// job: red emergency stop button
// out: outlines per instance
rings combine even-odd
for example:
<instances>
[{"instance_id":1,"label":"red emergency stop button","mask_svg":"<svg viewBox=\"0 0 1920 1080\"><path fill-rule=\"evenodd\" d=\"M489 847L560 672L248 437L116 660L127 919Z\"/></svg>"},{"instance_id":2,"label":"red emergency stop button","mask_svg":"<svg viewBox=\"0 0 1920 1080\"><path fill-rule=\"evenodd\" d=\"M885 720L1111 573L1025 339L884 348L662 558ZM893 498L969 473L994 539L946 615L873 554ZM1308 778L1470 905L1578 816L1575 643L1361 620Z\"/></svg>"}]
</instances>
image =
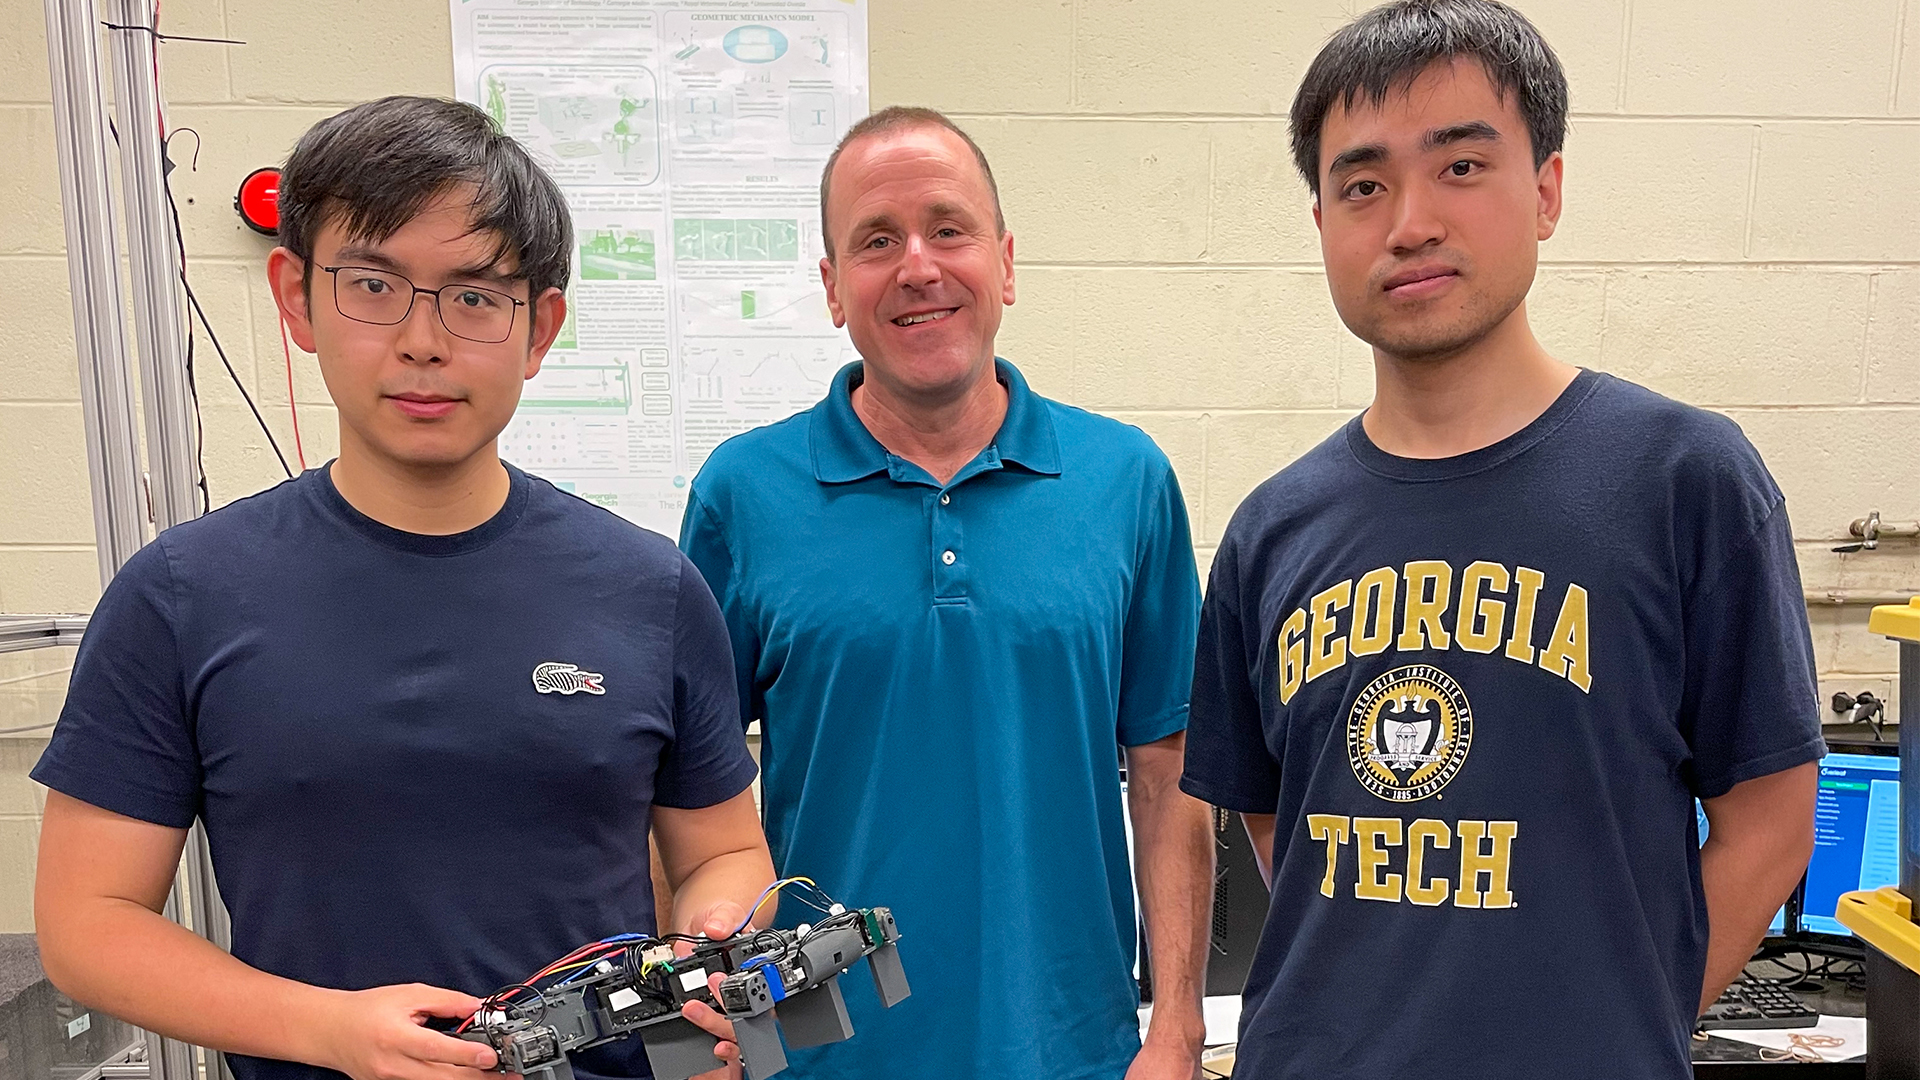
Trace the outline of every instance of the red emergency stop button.
<instances>
[{"instance_id":1,"label":"red emergency stop button","mask_svg":"<svg viewBox=\"0 0 1920 1080\"><path fill-rule=\"evenodd\" d=\"M280 175L279 169L268 167L255 170L242 181L235 202L235 206L246 225L262 235L277 236L280 217L278 207Z\"/></svg>"}]
</instances>

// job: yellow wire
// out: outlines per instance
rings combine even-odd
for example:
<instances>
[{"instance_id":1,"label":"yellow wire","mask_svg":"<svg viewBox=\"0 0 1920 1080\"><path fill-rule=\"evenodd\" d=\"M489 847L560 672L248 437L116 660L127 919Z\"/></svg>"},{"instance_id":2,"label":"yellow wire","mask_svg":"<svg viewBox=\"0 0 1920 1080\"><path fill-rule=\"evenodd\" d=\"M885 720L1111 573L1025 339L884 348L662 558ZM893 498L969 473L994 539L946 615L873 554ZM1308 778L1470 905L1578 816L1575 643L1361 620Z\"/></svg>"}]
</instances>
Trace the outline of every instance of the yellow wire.
<instances>
[{"instance_id":1,"label":"yellow wire","mask_svg":"<svg viewBox=\"0 0 1920 1080\"><path fill-rule=\"evenodd\" d=\"M769 886L748 916L745 924L750 926L753 920L764 906L786 887L798 883L802 883L817 890L818 886L810 877L796 876L780 880Z\"/></svg>"}]
</instances>

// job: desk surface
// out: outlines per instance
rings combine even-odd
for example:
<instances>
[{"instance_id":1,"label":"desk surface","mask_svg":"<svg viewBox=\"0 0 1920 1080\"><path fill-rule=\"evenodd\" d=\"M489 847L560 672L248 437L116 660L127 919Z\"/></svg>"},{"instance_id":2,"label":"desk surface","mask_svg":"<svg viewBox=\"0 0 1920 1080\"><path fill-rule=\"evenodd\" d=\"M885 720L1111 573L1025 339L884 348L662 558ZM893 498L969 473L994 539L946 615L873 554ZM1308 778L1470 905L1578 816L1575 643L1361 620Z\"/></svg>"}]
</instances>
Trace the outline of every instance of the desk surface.
<instances>
[{"instance_id":1,"label":"desk surface","mask_svg":"<svg viewBox=\"0 0 1920 1080\"><path fill-rule=\"evenodd\" d=\"M1791 1065L1814 1072L1793 1072L1791 1076L1809 1078L1815 1075L1864 1077L1864 1061L1858 1057L1844 1062L1813 1065L1791 1062L1769 1062L1762 1059L1760 1047L1715 1035L1693 1041L1693 1055L1697 1077L1739 1080L1744 1077L1780 1075L1772 1071L1778 1066ZM1810 980L1792 989L1805 1003L1826 1015L1864 1017L1866 1003L1864 985L1859 978L1824 978ZM1757 977L1778 978L1791 974L1792 969L1774 961L1756 961L1748 970Z\"/></svg>"},{"instance_id":2,"label":"desk surface","mask_svg":"<svg viewBox=\"0 0 1920 1080\"><path fill-rule=\"evenodd\" d=\"M1765 1061L1758 1046L1714 1035L1693 1041L1691 1054L1699 1080L1769 1080L1784 1076L1805 1080L1828 1077L1864 1078L1864 1060L1857 1058L1846 1062L1815 1064ZM1810 980L1793 991L1808 1005L1827 1015L1860 1017L1865 1015L1865 994L1861 981L1834 978ZM1237 1013L1238 999L1208 998L1209 1045L1226 1040L1216 1030L1232 1031L1233 1019L1226 1014ZM1793 971L1772 961L1759 961L1749 967L1753 976L1778 979ZM1231 1059L1208 1063L1207 1076L1226 1075L1222 1070L1231 1068ZM1790 1064L1799 1071L1783 1075L1776 1070ZM1150 1010L1143 1010L1143 1030Z\"/></svg>"}]
</instances>

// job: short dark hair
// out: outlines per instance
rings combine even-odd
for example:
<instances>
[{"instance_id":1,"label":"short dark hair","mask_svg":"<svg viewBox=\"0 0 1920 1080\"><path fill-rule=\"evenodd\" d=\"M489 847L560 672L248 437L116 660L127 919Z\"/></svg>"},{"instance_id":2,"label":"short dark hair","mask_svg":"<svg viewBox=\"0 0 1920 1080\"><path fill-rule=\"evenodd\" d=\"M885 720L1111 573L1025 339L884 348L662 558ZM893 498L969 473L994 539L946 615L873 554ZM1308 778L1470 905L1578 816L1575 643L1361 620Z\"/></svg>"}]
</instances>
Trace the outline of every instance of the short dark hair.
<instances>
[{"instance_id":1,"label":"short dark hair","mask_svg":"<svg viewBox=\"0 0 1920 1080\"><path fill-rule=\"evenodd\" d=\"M1005 234L1005 223L996 182L985 154L969 135L941 112L930 108L914 106L889 106L857 122L845 133L826 163L820 187L822 238L829 260L835 257L832 238L827 219L827 210L833 171L841 155L848 146L859 139L919 127L936 127L952 132L970 148L992 194L997 234Z\"/></svg>"},{"instance_id":2,"label":"short dark hair","mask_svg":"<svg viewBox=\"0 0 1920 1080\"><path fill-rule=\"evenodd\" d=\"M491 261L514 263L512 278L527 280L533 297L568 284L574 240L570 215L562 192L522 145L501 131L491 116L470 104L438 98L391 96L357 105L316 124L302 136L283 167L278 198L280 243L311 266L316 237L325 223L336 220L353 239L378 243L394 234L435 199L452 189L471 189L473 230L493 233L498 240Z\"/></svg>"},{"instance_id":3,"label":"short dark hair","mask_svg":"<svg viewBox=\"0 0 1920 1080\"><path fill-rule=\"evenodd\" d=\"M1335 104L1350 109L1364 92L1369 103L1379 105L1390 91L1403 89L1434 63L1462 56L1480 61L1501 98L1513 93L1529 132L1536 169L1563 146L1567 126L1568 86L1560 60L1525 16L1497 0L1398 0L1372 9L1333 35L1311 64L1291 107L1291 149L1296 165L1316 199L1319 195L1320 140L1325 119Z\"/></svg>"}]
</instances>

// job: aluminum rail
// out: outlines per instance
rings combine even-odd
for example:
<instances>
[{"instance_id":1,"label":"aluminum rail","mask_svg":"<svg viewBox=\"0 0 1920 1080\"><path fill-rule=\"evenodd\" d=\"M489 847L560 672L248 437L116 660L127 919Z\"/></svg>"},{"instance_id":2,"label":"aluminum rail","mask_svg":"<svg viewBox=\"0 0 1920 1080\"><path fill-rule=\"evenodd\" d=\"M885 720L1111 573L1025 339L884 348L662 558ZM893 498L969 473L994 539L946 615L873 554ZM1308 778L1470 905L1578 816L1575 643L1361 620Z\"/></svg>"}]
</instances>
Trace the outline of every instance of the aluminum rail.
<instances>
[{"instance_id":1,"label":"aluminum rail","mask_svg":"<svg viewBox=\"0 0 1920 1080\"><path fill-rule=\"evenodd\" d=\"M0 653L48 647L77 647L89 618L84 615L0 615Z\"/></svg>"},{"instance_id":2,"label":"aluminum rail","mask_svg":"<svg viewBox=\"0 0 1920 1080\"><path fill-rule=\"evenodd\" d=\"M115 215L108 187L104 121L95 36L95 8L92 0L44 0L56 144L59 166L81 398L100 573L103 585L146 541L139 485L141 472L135 435L134 407L125 364L125 331L118 269Z\"/></svg>"},{"instance_id":3,"label":"aluminum rail","mask_svg":"<svg viewBox=\"0 0 1920 1080\"><path fill-rule=\"evenodd\" d=\"M141 371L141 402L145 418L149 490L156 532L199 516L194 424L186 374L186 325L182 289L182 267L167 193L155 59L156 40L149 30L119 29L107 32L114 81L114 101L133 304L133 324ZM152 27L155 14L153 0L108 0L109 22L120 27Z\"/></svg>"},{"instance_id":4,"label":"aluminum rail","mask_svg":"<svg viewBox=\"0 0 1920 1080\"><path fill-rule=\"evenodd\" d=\"M43 0L78 366L99 567L103 586L146 543L148 520L141 496L143 472L137 444L119 274L116 217L108 185L106 129L96 36L99 21L94 0ZM146 1036L147 1075L154 1080L195 1080L198 1073L190 1045L149 1032ZM159 271L142 266L135 256L136 289L145 290ZM181 921L177 888L166 903L166 917ZM144 42L145 70L151 85L151 40ZM136 213L152 203L133 198ZM150 304L142 318L153 318ZM137 25L152 26L150 17Z\"/></svg>"},{"instance_id":5,"label":"aluminum rail","mask_svg":"<svg viewBox=\"0 0 1920 1080\"><path fill-rule=\"evenodd\" d=\"M148 488L156 533L196 517L201 513L197 480L196 432L186 369L186 332L180 253L167 192L165 148L160 127L155 38L152 31L128 28L154 27L157 14L153 0L106 0L112 25L108 39L114 82L114 100L133 303L135 339L140 361L142 410L145 418ZM196 822L186 839L181 859L188 885L183 899L194 930L225 950L231 948L231 923L215 881L204 825ZM208 1075L213 1080L231 1075L220 1055L207 1051Z\"/></svg>"}]
</instances>

